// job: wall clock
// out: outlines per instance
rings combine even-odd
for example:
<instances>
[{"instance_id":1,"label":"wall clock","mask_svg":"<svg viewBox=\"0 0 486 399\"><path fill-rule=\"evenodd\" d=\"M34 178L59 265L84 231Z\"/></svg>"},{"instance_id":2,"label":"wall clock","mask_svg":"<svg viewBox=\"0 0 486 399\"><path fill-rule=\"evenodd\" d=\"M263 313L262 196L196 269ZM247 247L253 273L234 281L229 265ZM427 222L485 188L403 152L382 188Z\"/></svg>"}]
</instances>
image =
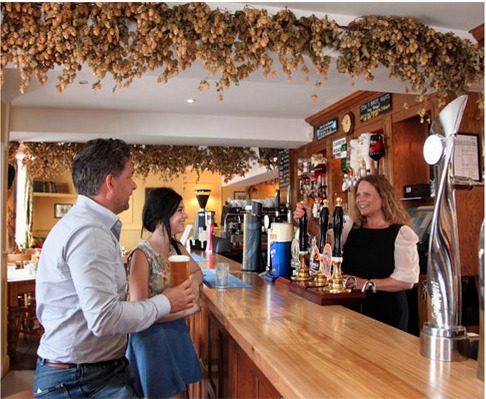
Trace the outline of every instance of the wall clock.
<instances>
[{"instance_id":1,"label":"wall clock","mask_svg":"<svg viewBox=\"0 0 486 399\"><path fill-rule=\"evenodd\" d=\"M347 112L343 117L341 121L342 127L345 134L350 134L352 133L354 129L354 125L355 121L354 120L354 116L352 112Z\"/></svg>"}]
</instances>

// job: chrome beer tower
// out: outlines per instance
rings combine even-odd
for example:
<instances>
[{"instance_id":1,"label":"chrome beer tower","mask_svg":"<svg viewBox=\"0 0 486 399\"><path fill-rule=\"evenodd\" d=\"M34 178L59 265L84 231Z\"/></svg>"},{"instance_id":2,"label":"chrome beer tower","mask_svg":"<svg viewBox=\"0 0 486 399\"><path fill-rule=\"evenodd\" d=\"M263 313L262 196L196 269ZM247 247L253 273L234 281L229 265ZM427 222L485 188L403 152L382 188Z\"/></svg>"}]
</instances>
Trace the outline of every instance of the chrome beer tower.
<instances>
[{"instance_id":1,"label":"chrome beer tower","mask_svg":"<svg viewBox=\"0 0 486 399\"><path fill-rule=\"evenodd\" d=\"M469 350L469 341L466 330L461 324L461 274L456 214L455 187L453 165L455 140L467 101L467 96L463 95L450 103L439 113L438 119L433 122L431 128L431 134L426 140L423 151L425 160L431 165L435 165L436 181L436 198L431 227L426 281L428 322L424 323L420 336L420 352L423 356L433 359L444 361L455 361L466 360Z\"/></svg>"}]
</instances>

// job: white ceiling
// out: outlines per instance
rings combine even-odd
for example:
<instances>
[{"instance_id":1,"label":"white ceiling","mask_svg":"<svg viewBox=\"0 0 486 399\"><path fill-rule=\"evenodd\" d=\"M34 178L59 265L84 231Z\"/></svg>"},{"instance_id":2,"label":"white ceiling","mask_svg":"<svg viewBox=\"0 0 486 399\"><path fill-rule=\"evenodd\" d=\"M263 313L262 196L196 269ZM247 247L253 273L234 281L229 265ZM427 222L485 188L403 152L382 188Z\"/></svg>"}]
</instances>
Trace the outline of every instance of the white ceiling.
<instances>
[{"instance_id":1,"label":"white ceiling","mask_svg":"<svg viewBox=\"0 0 486 399\"><path fill-rule=\"evenodd\" d=\"M203 145L222 145L296 148L312 140L312 134L303 120L359 89L374 91L403 92L405 86L397 80L389 80L387 70L377 71L374 83L355 82L355 87L347 76L339 74L331 67L329 78L317 92L319 98L316 104L311 99L314 89L313 83L304 83L303 77L296 74L290 83L282 72L275 78L263 78L259 72L224 92L224 101L220 103L214 86L200 94L197 89L200 80L207 77L203 67L196 65L165 84L156 83L156 72L134 81L129 88L112 91L113 83L108 79L104 79L102 92L94 92L89 85L77 84L80 80L95 81L89 70L79 73L77 81L59 94L55 90L57 71L50 72L47 84L39 86L34 78L25 95L19 92L19 75L16 69L5 70L5 82L2 88L2 100L10 104L12 111L10 127L10 140L41 141L73 141L82 142L95 137L119 137L130 143ZM356 17L370 15L414 16L416 20L444 32L452 31L458 36L474 40L468 31L484 23L484 2L419 2L415 3L377 2L341 2L337 3L315 2L259 2L239 3L207 3L212 6L231 10L240 9L246 4L272 11L288 6L297 16L314 14L321 17L327 15L339 23L346 24ZM195 104L186 104L188 98L196 99Z\"/></svg>"}]
</instances>

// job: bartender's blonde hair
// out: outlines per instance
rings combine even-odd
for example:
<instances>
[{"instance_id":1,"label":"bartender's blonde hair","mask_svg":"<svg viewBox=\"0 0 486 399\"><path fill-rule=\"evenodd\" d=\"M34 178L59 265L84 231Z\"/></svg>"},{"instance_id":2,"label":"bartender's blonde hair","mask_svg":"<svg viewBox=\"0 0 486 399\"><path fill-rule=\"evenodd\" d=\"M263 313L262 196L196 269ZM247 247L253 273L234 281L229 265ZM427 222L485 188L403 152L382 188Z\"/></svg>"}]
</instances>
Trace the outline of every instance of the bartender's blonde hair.
<instances>
[{"instance_id":1,"label":"bartender's blonde hair","mask_svg":"<svg viewBox=\"0 0 486 399\"><path fill-rule=\"evenodd\" d=\"M401 201L395 193L393 186L390 183L384 175L367 175L359 179L356 185L356 191L362 181L365 181L369 183L375 188L382 200L382 209L385 220L390 223L401 225L409 224L410 217L404 208ZM366 221L366 217L362 216L361 215L355 201L353 201L349 211L352 219L355 223L355 227L361 227Z\"/></svg>"}]
</instances>

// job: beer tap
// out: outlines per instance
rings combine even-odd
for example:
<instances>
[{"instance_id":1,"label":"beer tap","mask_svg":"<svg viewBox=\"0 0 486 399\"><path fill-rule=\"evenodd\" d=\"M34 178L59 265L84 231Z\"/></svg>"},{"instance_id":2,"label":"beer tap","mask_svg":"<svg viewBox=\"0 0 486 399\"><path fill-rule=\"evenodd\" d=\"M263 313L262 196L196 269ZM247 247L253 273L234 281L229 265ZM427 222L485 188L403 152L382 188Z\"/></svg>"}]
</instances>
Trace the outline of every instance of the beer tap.
<instances>
[{"instance_id":1,"label":"beer tap","mask_svg":"<svg viewBox=\"0 0 486 399\"><path fill-rule=\"evenodd\" d=\"M344 223L344 212L342 206L342 199L338 197L336 199L336 205L334 210L332 222L333 226L334 239L333 252L333 256L340 258L342 257L342 234Z\"/></svg>"},{"instance_id":2,"label":"beer tap","mask_svg":"<svg viewBox=\"0 0 486 399\"><path fill-rule=\"evenodd\" d=\"M439 114L438 118L431 124L431 132L424 145L424 157L427 163L434 166L437 183L436 197L430 231L427 270L427 280L426 289L428 309L428 321L423 325L420 335L420 352L423 356L433 359L444 361L460 361L468 359L469 339L466 328L460 324L461 320L461 270L457 222L453 166L455 142L467 101L467 94L457 98L447 105Z\"/></svg>"},{"instance_id":3,"label":"beer tap","mask_svg":"<svg viewBox=\"0 0 486 399\"><path fill-rule=\"evenodd\" d=\"M298 222L299 228L299 250L302 252L306 252L308 248L308 239L307 232L308 218L306 206L303 208L304 212ZM304 204L303 201L302 204Z\"/></svg>"},{"instance_id":4,"label":"beer tap","mask_svg":"<svg viewBox=\"0 0 486 399\"><path fill-rule=\"evenodd\" d=\"M328 228L329 224L329 220L330 212L328 206L328 200L324 198L319 217L319 228L320 232L318 248L321 255L322 254L326 243L327 233Z\"/></svg>"},{"instance_id":5,"label":"beer tap","mask_svg":"<svg viewBox=\"0 0 486 399\"><path fill-rule=\"evenodd\" d=\"M280 222L280 189L276 189L275 202L275 222Z\"/></svg>"},{"instance_id":6,"label":"beer tap","mask_svg":"<svg viewBox=\"0 0 486 399\"><path fill-rule=\"evenodd\" d=\"M286 205L287 221L288 223L292 223L292 212L290 200L290 193L291 187L289 184L287 187Z\"/></svg>"},{"instance_id":7,"label":"beer tap","mask_svg":"<svg viewBox=\"0 0 486 399\"><path fill-rule=\"evenodd\" d=\"M344 223L344 214L342 206L342 199L338 197L336 200L336 204L333 215L333 222L334 242L332 262L332 274L327 288L328 292L337 294L338 293L347 293L351 292L351 289L346 288L346 279L343 278L341 270L342 258L342 234Z\"/></svg>"}]
</instances>

